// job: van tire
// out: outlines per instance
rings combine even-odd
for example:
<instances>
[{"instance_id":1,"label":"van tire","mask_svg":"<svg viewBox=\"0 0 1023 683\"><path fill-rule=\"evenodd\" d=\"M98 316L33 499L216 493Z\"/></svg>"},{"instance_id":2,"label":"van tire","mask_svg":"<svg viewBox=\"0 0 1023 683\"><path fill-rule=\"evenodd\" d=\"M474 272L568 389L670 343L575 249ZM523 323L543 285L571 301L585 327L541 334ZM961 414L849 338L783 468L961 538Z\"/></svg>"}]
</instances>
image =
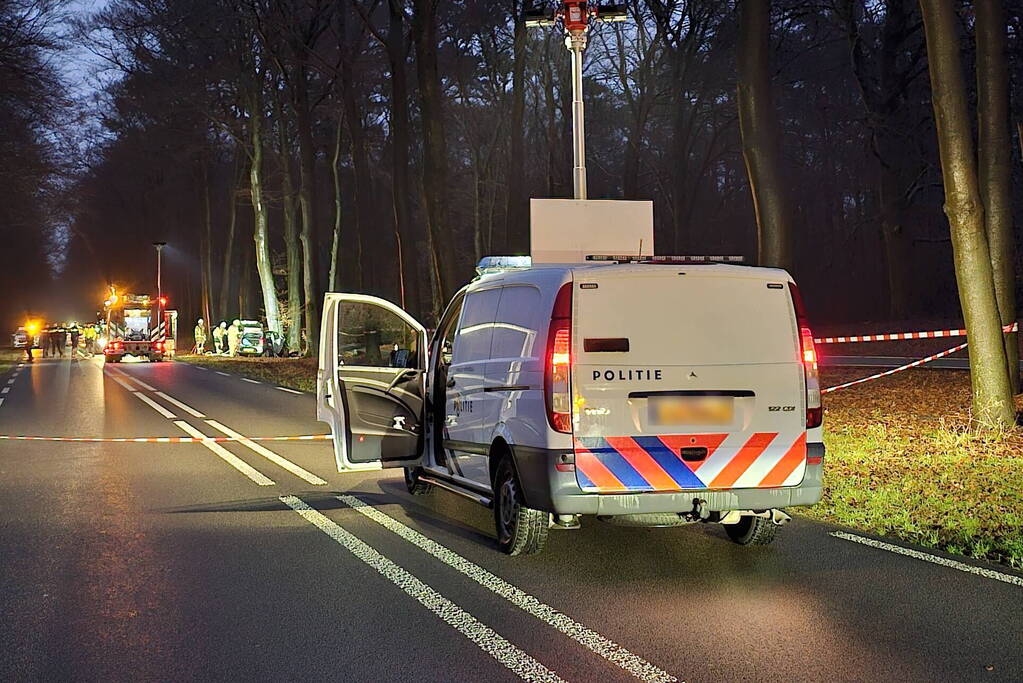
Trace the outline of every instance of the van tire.
<instances>
[{"instance_id":1,"label":"van tire","mask_svg":"<svg viewBox=\"0 0 1023 683\"><path fill-rule=\"evenodd\" d=\"M423 481L418 477L421 472L421 468L417 467L413 468L405 467L404 472L405 483L409 494L416 496L429 494L433 489L433 485Z\"/></svg>"},{"instance_id":2,"label":"van tire","mask_svg":"<svg viewBox=\"0 0 1023 683\"><path fill-rule=\"evenodd\" d=\"M495 469L493 487L495 495L494 508L498 545L503 552L512 556L538 553L545 547L549 529L549 516L546 512L526 507L523 503L521 487L508 456L502 458Z\"/></svg>"},{"instance_id":3,"label":"van tire","mask_svg":"<svg viewBox=\"0 0 1023 683\"><path fill-rule=\"evenodd\" d=\"M751 545L768 545L774 540L777 532L778 526L768 519L751 516L744 516L737 524L724 525L727 533L731 540L740 545L746 546Z\"/></svg>"}]
</instances>

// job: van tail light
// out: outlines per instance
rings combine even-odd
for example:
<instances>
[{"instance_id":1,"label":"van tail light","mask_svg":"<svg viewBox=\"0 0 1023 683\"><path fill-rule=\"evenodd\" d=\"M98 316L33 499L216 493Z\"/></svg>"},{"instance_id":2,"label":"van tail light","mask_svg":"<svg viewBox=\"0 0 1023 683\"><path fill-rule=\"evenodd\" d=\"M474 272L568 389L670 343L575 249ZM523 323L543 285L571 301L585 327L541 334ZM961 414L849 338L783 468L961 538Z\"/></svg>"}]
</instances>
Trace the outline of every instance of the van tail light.
<instances>
[{"instance_id":1,"label":"van tail light","mask_svg":"<svg viewBox=\"0 0 1023 683\"><path fill-rule=\"evenodd\" d=\"M789 288L796 314L800 340L800 357L804 367L804 372L806 392L806 428L813 428L821 426L823 419L823 413L819 375L818 360L811 328L809 326L803 302L797 285L789 281Z\"/></svg>"},{"instance_id":2,"label":"van tail light","mask_svg":"<svg viewBox=\"0 0 1023 683\"><path fill-rule=\"evenodd\" d=\"M571 355L571 304L572 290L571 283L567 283L559 290L554 303L547 341L545 369L545 399L549 423L556 432L572 433L571 392L570 377L572 360Z\"/></svg>"}]
</instances>

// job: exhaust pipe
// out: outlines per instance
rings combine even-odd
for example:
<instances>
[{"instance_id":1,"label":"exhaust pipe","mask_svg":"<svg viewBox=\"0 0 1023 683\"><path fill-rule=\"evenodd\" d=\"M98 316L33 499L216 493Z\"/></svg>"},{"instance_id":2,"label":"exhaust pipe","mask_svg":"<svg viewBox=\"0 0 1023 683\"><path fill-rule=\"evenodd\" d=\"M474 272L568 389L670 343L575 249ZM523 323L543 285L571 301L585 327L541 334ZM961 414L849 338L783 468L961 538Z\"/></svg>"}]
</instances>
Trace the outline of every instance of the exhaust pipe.
<instances>
[{"instance_id":1,"label":"exhaust pipe","mask_svg":"<svg viewBox=\"0 0 1023 683\"><path fill-rule=\"evenodd\" d=\"M770 521L777 526L782 526L791 521L791 516L790 516L782 510L778 509L772 509L769 511L770 517Z\"/></svg>"}]
</instances>

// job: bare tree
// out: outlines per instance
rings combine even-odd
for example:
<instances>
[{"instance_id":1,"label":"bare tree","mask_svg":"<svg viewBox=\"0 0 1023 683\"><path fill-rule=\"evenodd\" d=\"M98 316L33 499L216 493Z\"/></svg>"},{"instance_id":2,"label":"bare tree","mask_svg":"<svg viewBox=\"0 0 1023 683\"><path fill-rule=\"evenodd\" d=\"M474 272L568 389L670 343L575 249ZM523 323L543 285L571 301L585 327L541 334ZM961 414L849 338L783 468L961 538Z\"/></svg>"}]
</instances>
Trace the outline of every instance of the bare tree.
<instances>
[{"instance_id":1,"label":"bare tree","mask_svg":"<svg viewBox=\"0 0 1023 683\"><path fill-rule=\"evenodd\" d=\"M984 208L978 180L957 31L957 22L952 4L947 0L920 0L924 20L934 111L945 191L945 209L950 225L957 283L968 336L974 419L983 426L1008 427L1015 423L1015 413L1005 356L990 253L985 232Z\"/></svg>"},{"instance_id":2,"label":"bare tree","mask_svg":"<svg viewBox=\"0 0 1023 683\"><path fill-rule=\"evenodd\" d=\"M1015 253L1011 188L1012 143L1009 120L1008 76L1006 54L1006 15L1001 0L976 0L978 157L980 189L994 279L995 292L1001 324L1006 327L1016 321L1015 283ZM1004 347L1013 394L1020 392L1018 333L1006 333Z\"/></svg>"}]
</instances>

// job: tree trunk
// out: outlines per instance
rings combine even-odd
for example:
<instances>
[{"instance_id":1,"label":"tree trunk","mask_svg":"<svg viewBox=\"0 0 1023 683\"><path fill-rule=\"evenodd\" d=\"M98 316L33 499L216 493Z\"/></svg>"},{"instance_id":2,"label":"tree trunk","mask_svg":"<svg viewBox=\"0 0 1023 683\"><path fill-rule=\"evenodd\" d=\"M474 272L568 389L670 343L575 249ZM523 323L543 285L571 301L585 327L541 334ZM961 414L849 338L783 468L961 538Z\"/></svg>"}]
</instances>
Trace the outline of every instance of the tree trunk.
<instances>
[{"instance_id":1,"label":"tree trunk","mask_svg":"<svg viewBox=\"0 0 1023 683\"><path fill-rule=\"evenodd\" d=\"M945 193L945 212L949 219L957 283L968 336L974 419L984 427L1011 427L1014 423L1014 410L989 249L985 233L984 209L980 192L957 33L957 21L952 4L946 0L920 0L924 21L934 110Z\"/></svg>"},{"instance_id":2,"label":"tree trunk","mask_svg":"<svg viewBox=\"0 0 1023 683\"><path fill-rule=\"evenodd\" d=\"M224 250L221 281L217 314L217 319L223 319L227 317L228 313L232 281L235 281L232 255L233 253L237 219L237 194L242 181L241 168L245 168L238 161L236 156L235 165L238 169L238 175L232 178L229 197L227 230Z\"/></svg>"},{"instance_id":3,"label":"tree trunk","mask_svg":"<svg viewBox=\"0 0 1023 683\"><path fill-rule=\"evenodd\" d=\"M743 149L756 216L758 233L758 265L790 268L792 264L792 215L782 176L779 142L780 130L772 101L769 65L770 47L770 14L771 4L769 0L741 0L739 7L739 33L737 45L737 60L738 72L737 95L740 127Z\"/></svg>"},{"instance_id":4,"label":"tree trunk","mask_svg":"<svg viewBox=\"0 0 1023 683\"><path fill-rule=\"evenodd\" d=\"M340 241L342 218L342 201L340 172L339 168L343 127L343 121L338 120L334 151L331 165L334 195L334 218L331 253L328 281L328 291L337 291L339 273L338 269Z\"/></svg>"},{"instance_id":5,"label":"tree trunk","mask_svg":"<svg viewBox=\"0 0 1023 683\"><path fill-rule=\"evenodd\" d=\"M439 318L441 309L459 287L461 277L468 275L464 266L464 249L441 249L442 245L459 244L462 236L448 222L446 195L448 191L447 145L442 106L443 95L438 70L436 16L438 0L414 0L413 28L423 134L423 186L428 228L431 238L428 242L442 301L434 301L431 308L435 318Z\"/></svg>"},{"instance_id":6,"label":"tree trunk","mask_svg":"<svg viewBox=\"0 0 1023 683\"><path fill-rule=\"evenodd\" d=\"M514 26L513 38L512 101L509 131L510 139L505 229L494 235L489 248L492 253L528 253L528 223L524 165L525 142L524 137L526 28L522 14L522 1L513 0L512 7Z\"/></svg>"},{"instance_id":7,"label":"tree trunk","mask_svg":"<svg viewBox=\"0 0 1023 683\"><path fill-rule=\"evenodd\" d=\"M282 178L282 215L286 253L287 310L290 321L287 330L287 345L289 350L297 351L301 349L301 333L304 311L302 304L302 260L295 213L295 196L292 166L292 146L287 133L288 126L280 101L280 93L275 91L274 109L277 120L278 152Z\"/></svg>"},{"instance_id":8,"label":"tree trunk","mask_svg":"<svg viewBox=\"0 0 1023 683\"><path fill-rule=\"evenodd\" d=\"M257 99L250 111L250 139L252 150L250 172L250 187L255 225L254 233L255 261L261 289L264 308L268 329L280 333L281 329L277 296L273 276L269 245L267 208L264 203L262 184L262 166L263 146L261 129L262 121L262 109Z\"/></svg>"},{"instance_id":9,"label":"tree trunk","mask_svg":"<svg viewBox=\"0 0 1023 683\"><path fill-rule=\"evenodd\" d=\"M237 316L249 316L253 308L252 266L255 260L253 240L242 240L242 261L241 274L239 279L238 300L238 308L233 315L225 311L225 319L228 323Z\"/></svg>"},{"instance_id":10,"label":"tree trunk","mask_svg":"<svg viewBox=\"0 0 1023 683\"><path fill-rule=\"evenodd\" d=\"M302 219L300 236L303 258L303 271L302 276L304 300L304 319L308 344L307 352L313 356L318 350L319 325L319 309L321 298L318 251L317 228L314 212L316 204L315 195L315 155L308 88L308 69L302 62L294 75L294 95L300 159L300 180L299 199Z\"/></svg>"},{"instance_id":11,"label":"tree trunk","mask_svg":"<svg viewBox=\"0 0 1023 683\"><path fill-rule=\"evenodd\" d=\"M1014 266L1015 262L1011 185L1012 141L1009 124L1008 79L1006 56L1006 15L1001 0L976 0L977 93L978 105L978 161L980 190L983 203L997 305L1002 326L1011 325L1016 319ZM1006 333L1004 337L1005 354L1013 393L1020 393L1019 357L1017 333Z\"/></svg>"},{"instance_id":12,"label":"tree trunk","mask_svg":"<svg viewBox=\"0 0 1023 683\"><path fill-rule=\"evenodd\" d=\"M419 316L430 307L430 297L426 296L426 289L419 286L417 274L417 255L415 245L419 236L411 219L410 199L412 186L410 181L408 91L406 68L408 46L405 31L403 7L405 3L400 0L388 0L389 22L385 38L389 69L391 73L390 84L391 149L393 170L392 187L392 199L395 229L395 241L399 255L399 299L402 307L410 306Z\"/></svg>"},{"instance_id":13,"label":"tree trunk","mask_svg":"<svg viewBox=\"0 0 1023 683\"><path fill-rule=\"evenodd\" d=\"M342 104L344 108L343 120L348 126L354 181L355 218L353 228L350 232L352 239L351 252L354 258L350 260L353 272L346 276L356 289L361 290L365 284L365 264L363 258L364 232L369 231L373 223L372 209L374 202L375 191L373 185L361 114L356 100L350 72L350 63L345 59L342 63Z\"/></svg>"},{"instance_id":14,"label":"tree trunk","mask_svg":"<svg viewBox=\"0 0 1023 683\"><path fill-rule=\"evenodd\" d=\"M202 271L201 275L202 287L202 300L201 304L204 320L209 323L211 316L212 280L212 249L211 245L212 239L212 212L209 182L209 175L208 160L204 157L201 161L202 167L203 218L202 239L202 250L200 262Z\"/></svg>"}]
</instances>

